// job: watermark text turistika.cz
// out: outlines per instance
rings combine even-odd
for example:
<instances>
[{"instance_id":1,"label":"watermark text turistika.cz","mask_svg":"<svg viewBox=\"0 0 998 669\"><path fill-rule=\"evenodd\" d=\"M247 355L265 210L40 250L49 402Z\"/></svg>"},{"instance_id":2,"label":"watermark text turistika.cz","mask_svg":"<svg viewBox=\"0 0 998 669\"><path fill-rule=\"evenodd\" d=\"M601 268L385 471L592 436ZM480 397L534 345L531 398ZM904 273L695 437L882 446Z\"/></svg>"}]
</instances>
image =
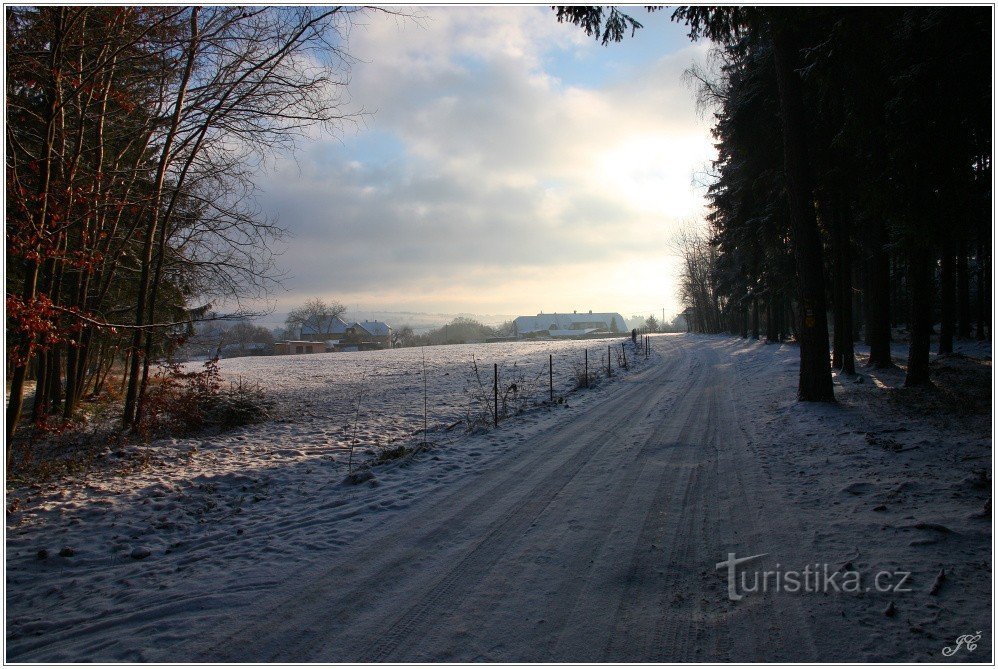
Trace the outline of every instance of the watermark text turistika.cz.
<instances>
[{"instance_id":1,"label":"watermark text turistika.cz","mask_svg":"<svg viewBox=\"0 0 998 669\"><path fill-rule=\"evenodd\" d=\"M727 559L716 564L717 570L726 570L728 599L739 602L746 594L773 592L802 593L838 593L855 594L864 592L897 593L909 592L908 583L911 572L897 571L879 571L870 579L864 580L864 574L856 570L819 563L808 564L801 569L788 569L777 563L774 569L752 570L745 565L769 554L760 554L738 558L735 553L728 553Z\"/></svg>"}]
</instances>

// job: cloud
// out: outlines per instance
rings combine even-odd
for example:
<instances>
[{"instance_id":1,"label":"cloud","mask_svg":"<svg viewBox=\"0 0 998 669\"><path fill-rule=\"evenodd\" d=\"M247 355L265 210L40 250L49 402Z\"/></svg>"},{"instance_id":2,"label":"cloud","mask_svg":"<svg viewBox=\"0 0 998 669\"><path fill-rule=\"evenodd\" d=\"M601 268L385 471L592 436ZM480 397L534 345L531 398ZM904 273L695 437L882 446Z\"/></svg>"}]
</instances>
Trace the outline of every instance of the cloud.
<instances>
[{"instance_id":1,"label":"cloud","mask_svg":"<svg viewBox=\"0 0 998 669\"><path fill-rule=\"evenodd\" d=\"M291 293L278 299L279 309L316 293L371 307L443 311L523 312L591 308L630 311L675 305L667 241L676 224L699 213L700 197L691 187L692 175L712 153L707 124L696 117L692 93L682 83L681 73L703 51L693 46L651 59L628 61L599 87L575 83L570 76L576 60L604 54L578 28L557 23L550 9L535 7L428 8L419 22L374 16L350 34L349 51L358 58L350 84L351 99L375 113L358 132L341 138L319 137L299 151L296 162L279 161L261 181L261 202L294 235L283 258L291 274Z\"/></svg>"}]
</instances>

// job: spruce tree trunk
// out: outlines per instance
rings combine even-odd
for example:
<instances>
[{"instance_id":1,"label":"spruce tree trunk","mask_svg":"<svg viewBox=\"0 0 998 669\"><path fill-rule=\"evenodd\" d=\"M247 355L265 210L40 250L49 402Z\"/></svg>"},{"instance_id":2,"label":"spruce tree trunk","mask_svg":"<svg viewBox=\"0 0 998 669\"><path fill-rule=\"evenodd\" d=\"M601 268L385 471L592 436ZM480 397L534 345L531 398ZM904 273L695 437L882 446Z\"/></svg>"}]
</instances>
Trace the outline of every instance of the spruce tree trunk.
<instances>
[{"instance_id":1,"label":"spruce tree trunk","mask_svg":"<svg viewBox=\"0 0 998 669\"><path fill-rule=\"evenodd\" d=\"M949 234L945 233L942 247L940 269L940 333L938 351L940 355L952 353L953 349L954 326L955 314L954 306L955 294L955 272L952 242Z\"/></svg>"},{"instance_id":2,"label":"spruce tree trunk","mask_svg":"<svg viewBox=\"0 0 998 669\"><path fill-rule=\"evenodd\" d=\"M841 328L840 347L842 357L840 368L844 374L855 374L855 361L853 331L853 301L851 232L850 211L840 203L836 211L836 227L838 231L838 256L836 260L837 270L840 277L839 284L840 324Z\"/></svg>"},{"instance_id":3,"label":"spruce tree trunk","mask_svg":"<svg viewBox=\"0 0 998 669\"><path fill-rule=\"evenodd\" d=\"M798 52L792 25L784 24L773 29L773 50L776 69L781 114L786 184L789 202L792 245L796 264L800 310L798 337L800 348L800 367L798 399L802 401L835 401L829 359L829 347L821 240L814 209L806 139L805 114L800 78L797 68Z\"/></svg>"},{"instance_id":4,"label":"spruce tree trunk","mask_svg":"<svg viewBox=\"0 0 998 669\"><path fill-rule=\"evenodd\" d=\"M870 297L872 292L871 267L871 255L867 247L862 263L864 268L863 277L863 323L862 340L868 347L871 343L871 323L873 316Z\"/></svg>"},{"instance_id":5,"label":"spruce tree trunk","mask_svg":"<svg viewBox=\"0 0 998 669\"><path fill-rule=\"evenodd\" d=\"M911 298L911 337L908 360L908 367L904 383L906 388L930 383L928 367L931 343L933 282L932 254L920 243L919 247L909 253L909 279Z\"/></svg>"},{"instance_id":6,"label":"spruce tree trunk","mask_svg":"<svg viewBox=\"0 0 998 669\"><path fill-rule=\"evenodd\" d=\"M852 287L852 316L853 320L852 339L854 343L862 340L866 317L865 290L866 280L864 263L854 263L853 272L854 281Z\"/></svg>"},{"instance_id":7,"label":"spruce tree trunk","mask_svg":"<svg viewBox=\"0 0 998 669\"><path fill-rule=\"evenodd\" d=\"M781 322L783 326L783 336L781 336L781 341L788 335L792 336L795 340L799 340L799 332L797 312L792 301L788 297L784 303L785 315Z\"/></svg>"},{"instance_id":8,"label":"spruce tree trunk","mask_svg":"<svg viewBox=\"0 0 998 669\"><path fill-rule=\"evenodd\" d=\"M984 254L984 245L978 241L977 252L977 318L976 339L982 341L986 340L986 336L985 325L988 318L987 299L988 288L986 284L987 276L985 259Z\"/></svg>"},{"instance_id":9,"label":"spruce tree trunk","mask_svg":"<svg viewBox=\"0 0 998 669\"><path fill-rule=\"evenodd\" d=\"M823 218L830 232L832 260L832 330L833 334L832 343L832 368L841 369L843 362L843 343L844 335L843 274L841 262L843 240L840 225L840 219L836 208L838 203L834 203L830 206L826 204L823 209Z\"/></svg>"},{"instance_id":10,"label":"spruce tree trunk","mask_svg":"<svg viewBox=\"0 0 998 669\"><path fill-rule=\"evenodd\" d=\"M752 299L752 337L755 341L760 339L760 313L758 299L755 295Z\"/></svg>"},{"instance_id":11,"label":"spruce tree trunk","mask_svg":"<svg viewBox=\"0 0 998 669\"><path fill-rule=\"evenodd\" d=\"M867 343L870 347L870 356L868 366L878 369L885 369L894 366L890 351L891 333L891 293L889 253L887 249L888 237L885 223L879 219L871 222L867 226L870 233L869 254L867 269L868 289L866 298L868 318L866 324Z\"/></svg>"},{"instance_id":12,"label":"spruce tree trunk","mask_svg":"<svg viewBox=\"0 0 998 669\"><path fill-rule=\"evenodd\" d=\"M776 309L773 304L772 296L769 296L766 302L766 337L767 343L773 343L778 341L778 325L776 319Z\"/></svg>"},{"instance_id":13,"label":"spruce tree trunk","mask_svg":"<svg viewBox=\"0 0 998 669\"><path fill-rule=\"evenodd\" d=\"M961 238L958 244L956 267L957 313L957 336L964 339L971 339L971 319L969 285L969 276L967 243L965 239Z\"/></svg>"}]
</instances>

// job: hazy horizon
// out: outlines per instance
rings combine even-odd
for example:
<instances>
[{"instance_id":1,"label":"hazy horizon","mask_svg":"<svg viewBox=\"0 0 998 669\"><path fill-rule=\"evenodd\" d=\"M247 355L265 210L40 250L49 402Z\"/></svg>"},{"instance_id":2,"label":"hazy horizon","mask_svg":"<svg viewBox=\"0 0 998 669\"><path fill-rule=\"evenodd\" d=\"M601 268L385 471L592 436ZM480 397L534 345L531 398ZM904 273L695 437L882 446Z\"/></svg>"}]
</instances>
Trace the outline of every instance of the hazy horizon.
<instances>
[{"instance_id":1,"label":"hazy horizon","mask_svg":"<svg viewBox=\"0 0 998 669\"><path fill-rule=\"evenodd\" d=\"M367 309L354 305L348 305L343 319L350 321L380 320L396 328L408 325L414 329L417 333L444 325L459 317L471 318L485 325L497 325L520 316L529 316L536 315L542 311L546 313L564 313L589 311L589 309L547 310L501 314L492 314L469 312L431 312L396 310L377 310ZM662 319L662 308L656 310L622 311L610 309L595 309L591 311L619 313L627 322L637 317L646 318L652 314L657 319ZM251 320L257 325L272 329L284 327L285 312L275 312ZM672 320L679 314L666 311L665 316L667 322Z\"/></svg>"}]
</instances>

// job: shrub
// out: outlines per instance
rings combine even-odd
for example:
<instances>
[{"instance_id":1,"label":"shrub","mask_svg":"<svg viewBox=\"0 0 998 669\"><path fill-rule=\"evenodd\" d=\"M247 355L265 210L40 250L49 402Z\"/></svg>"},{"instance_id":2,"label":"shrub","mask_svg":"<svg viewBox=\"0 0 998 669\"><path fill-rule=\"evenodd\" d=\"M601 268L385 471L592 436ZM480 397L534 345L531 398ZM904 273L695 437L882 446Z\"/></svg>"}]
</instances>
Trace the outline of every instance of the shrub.
<instances>
[{"instance_id":1,"label":"shrub","mask_svg":"<svg viewBox=\"0 0 998 669\"><path fill-rule=\"evenodd\" d=\"M146 438L164 434L191 434L212 425L226 429L267 420L272 416L274 403L266 398L260 385L247 383L240 379L223 390L217 357L204 363L204 370L187 372L177 363L165 364L155 376L152 386L143 405L137 430Z\"/></svg>"},{"instance_id":2,"label":"shrub","mask_svg":"<svg viewBox=\"0 0 998 669\"><path fill-rule=\"evenodd\" d=\"M261 385L246 383L241 378L227 389L219 392L215 397L206 422L225 428L231 428L265 421L272 417L274 402L265 397Z\"/></svg>"},{"instance_id":3,"label":"shrub","mask_svg":"<svg viewBox=\"0 0 998 669\"><path fill-rule=\"evenodd\" d=\"M136 430L145 437L151 437L164 432L175 434L195 431L204 427L207 416L214 406L221 388L221 377L217 358L204 362L204 370L187 372L177 363L164 363L152 379L152 386L141 406Z\"/></svg>"},{"instance_id":4,"label":"shrub","mask_svg":"<svg viewBox=\"0 0 998 669\"><path fill-rule=\"evenodd\" d=\"M572 363L573 376L575 380L575 390L579 389L594 388L599 385L601 369L598 362L595 366L590 360L587 379L586 368L583 360L574 360Z\"/></svg>"},{"instance_id":5,"label":"shrub","mask_svg":"<svg viewBox=\"0 0 998 669\"><path fill-rule=\"evenodd\" d=\"M521 414L532 406L539 395L542 377L546 380L547 373L546 366L532 378L528 378L526 372L515 363L510 367L499 365L499 380L498 399L491 379L483 378L473 354L470 383L466 388L472 399L472 403L466 410L466 423L468 431L476 431L492 426L496 413L501 420ZM494 405L497 398L498 408Z\"/></svg>"},{"instance_id":6,"label":"shrub","mask_svg":"<svg viewBox=\"0 0 998 669\"><path fill-rule=\"evenodd\" d=\"M382 464L405 457L410 451L403 445L399 445L395 447L384 448L380 451L372 463L375 465Z\"/></svg>"}]
</instances>

